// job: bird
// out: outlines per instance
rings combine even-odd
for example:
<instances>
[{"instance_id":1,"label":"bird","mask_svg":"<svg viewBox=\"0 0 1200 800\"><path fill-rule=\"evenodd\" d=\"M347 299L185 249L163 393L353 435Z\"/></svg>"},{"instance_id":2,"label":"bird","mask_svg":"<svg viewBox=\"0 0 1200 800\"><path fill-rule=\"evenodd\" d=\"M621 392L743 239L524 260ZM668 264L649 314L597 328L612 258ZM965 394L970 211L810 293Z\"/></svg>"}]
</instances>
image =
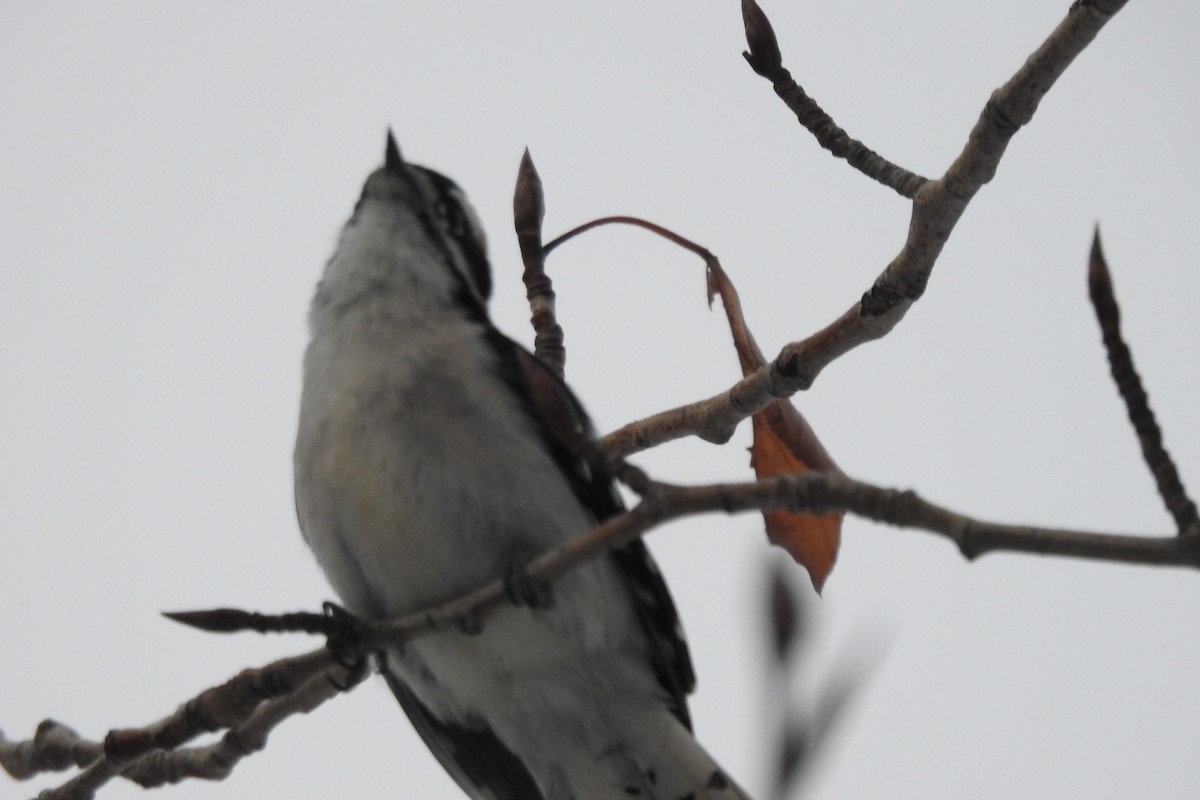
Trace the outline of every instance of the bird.
<instances>
[{"instance_id":1,"label":"bird","mask_svg":"<svg viewBox=\"0 0 1200 800\"><path fill-rule=\"evenodd\" d=\"M541 592L514 579L532 558L587 532L624 509L611 476L590 465L580 444L594 435L583 407L554 371L492 325L486 306L493 284L484 230L461 189L443 174L405 161L389 128L382 165L370 174L320 279L310 306L294 467L296 508L302 534L346 610L365 619L390 619L443 604L498 578L512 577L513 600L478 625L439 631L390 648L378 657L378 668L422 739L463 791L474 800L719 800L748 797L693 737L687 701L696 677L676 607L646 545L637 539L563 576Z\"/></svg>"}]
</instances>

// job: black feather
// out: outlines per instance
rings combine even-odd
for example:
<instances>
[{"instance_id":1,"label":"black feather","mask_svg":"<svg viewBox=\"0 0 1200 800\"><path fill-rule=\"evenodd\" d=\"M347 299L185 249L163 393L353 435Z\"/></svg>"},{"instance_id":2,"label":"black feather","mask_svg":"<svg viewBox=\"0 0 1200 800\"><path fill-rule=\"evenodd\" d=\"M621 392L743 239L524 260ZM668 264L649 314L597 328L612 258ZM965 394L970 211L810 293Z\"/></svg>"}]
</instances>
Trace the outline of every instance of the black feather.
<instances>
[{"instance_id":1,"label":"black feather","mask_svg":"<svg viewBox=\"0 0 1200 800\"><path fill-rule=\"evenodd\" d=\"M474 800L544 800L544 796L521 760L483 723L474 728L445 723L429 712L406 685L383 664L380 669L389 686L420 736L447 772Z\"/></svg>"},{"instance_id":2,"label":"black feather","mask_svg":"<svg viewBox=\"0 0 1200 800\"><path fill-rule=\"evenodd\" d=\"M583 450L593 435L589 418L574 394L543 362L488 324L487 337L500 358L500 374L524 405L552 455L583 505L601 522L623 511L624 505L610 476L596 473L588 463ZM609 555L625 582L647 639L655 675L670 702L671 711L691 731L691 723L686 698L695 688L695 673L678 612L663 577L644 542L639 539L611 551Z\"/></svg>"}]
</instances>

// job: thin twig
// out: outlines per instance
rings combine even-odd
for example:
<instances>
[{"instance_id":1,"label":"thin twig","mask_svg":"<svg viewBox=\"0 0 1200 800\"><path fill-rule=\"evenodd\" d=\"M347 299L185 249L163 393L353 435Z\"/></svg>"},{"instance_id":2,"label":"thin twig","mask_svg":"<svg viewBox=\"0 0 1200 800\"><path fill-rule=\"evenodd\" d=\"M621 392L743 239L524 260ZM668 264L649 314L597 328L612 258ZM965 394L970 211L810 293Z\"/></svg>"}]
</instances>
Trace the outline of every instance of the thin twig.
<instances>
[{"instance_id":1,"label":"thin twig","mask_svg":"<svg viewBox=\"0 0 1200 800\"><path fill-rule=\"evenodd\" d=\"M527 148L521 162L513 200L515 228L524 267L523 278L531 311L531 320L535 333L535 354L562 379L565 371L565 334L556 317L556 297L551 280L544 269L545 250L542 246L542 225L545 207L542 184Z\"/></svg>"},{"instance_id":2,"label":"thin twig","mask_svg":"<svg viewBox=\"0 0 1200 800\"><path fill-rule=\"evenodd\" d=\"M624 215L614 215L596 219L575 227L546 244L543 250L543 255L548 255L555 249L567 241L591 229L608 224L624 224L642 228L662 237L683 248L698 255L707 262L714 257L708 249L665 227L639 217Z\"/></svg>"},{"instance_id":3,"label":"thin twig","mask_svg":"<svg viewBox=\"0 0 1200 800\"><path fill-rule=\"evenodd\" d=\"M717 511L733 513L755 510L784 510L796 513L822 514L841 511L895 526L920 529L947 537L969 561L989 552L1009 551L1147 564L1200 567L1200 543L1189 537L1149 537L1000 524L973 519L927 501L913 492L881 488L835 473L813 473L787 476L750 483L673 488L656 497L658 508L643 512L657 524L688 514Z\"/></svg>"},{"instance_id":4,"label":"thin twig","mask_svg":"<svg viewBox=\"0 0 1200 800\"><path fill-rule=\"evenodd\" d=\"M892 189L910 200L929 179L890 162L858 140L852 138L798 85L784 66L775 34L768 19L754 0L743 0L742 8L745 31L749 50L742 54L755 72L771 81L774 91L797 117L798 122L815 137L820 146L842 159L866 176Z\"/></svg>"},{"instance_id":5,"label":"thin twig","mask_svg":"<svg viewBox=\"0 0 1200 800\"><path fill-rule=\"evenodd\" d=\"M291 633L300 632L328 635L337 630L335 621L330 615L305 612L277 615L269 615L229 608L219 608L204 611L162 612L163 616L176 622L210 632L255 631L261 633Z\"/></svg>"},{"instance_id":6,"label":"thin twig","mask_svg":"<svg viewBox=\"0 0 1200 800\"><path fill-rule=\"evenodd\" d=\"M1109 270L1101 248L1098 227L1093 240L1088 277L1089 293L1099 323L1113 378L1126 407L1128 415L1138 437L1144 459L1154 477L1159 492L1181 535L1200 536L1200 518L1195 504L1188 495L1174 463L1164 445L1161 431L1157 423L1141 379L1134 366L1131 352L1121 336L1119 307L1116 300Z\"/></svg>"}]
</instances>

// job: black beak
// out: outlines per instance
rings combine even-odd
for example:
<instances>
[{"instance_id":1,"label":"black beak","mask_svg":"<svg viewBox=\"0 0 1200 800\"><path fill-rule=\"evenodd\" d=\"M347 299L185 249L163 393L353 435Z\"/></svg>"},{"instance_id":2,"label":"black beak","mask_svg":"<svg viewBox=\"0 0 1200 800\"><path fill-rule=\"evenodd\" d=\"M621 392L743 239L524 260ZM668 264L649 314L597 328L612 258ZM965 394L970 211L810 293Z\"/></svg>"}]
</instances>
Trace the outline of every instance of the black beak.
<instances>
[{"instance_id":1,"label":"black beak","mask_svg":"<svg viewBox=\"0 0 1200 800\"><path fill-rule=\"evenodd\" d=\"M404 162L390 127L387 132L384 167L386 172L398 175L403 173Z\"/></svg>"}]
</instances>

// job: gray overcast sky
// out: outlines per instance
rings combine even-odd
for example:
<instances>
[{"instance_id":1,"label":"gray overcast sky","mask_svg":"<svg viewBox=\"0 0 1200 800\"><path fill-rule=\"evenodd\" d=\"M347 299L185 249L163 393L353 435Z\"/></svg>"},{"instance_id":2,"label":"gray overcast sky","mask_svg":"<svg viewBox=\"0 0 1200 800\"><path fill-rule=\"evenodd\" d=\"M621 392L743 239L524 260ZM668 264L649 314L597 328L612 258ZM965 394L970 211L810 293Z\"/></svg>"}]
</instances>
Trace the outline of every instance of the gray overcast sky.
<instances>
[{"instance_id":1,"label":"gray overcast sky","mask_svg":"<svg viewBox=\"0 0 1200 800\"><path fill-rule=\"evenodd\" d=\"M695 238L720 255L769 354L844 312L902 245L908 204L823 153L744 62L738 2L686 3L0 3L0 452L0 598L6 607L0 677L0 727L24 737L48 714L91 734L151 720L241 667L306 648L309 642L201 636L160 620L158 610L230 605L265 610L312 608L331 595L295 530L290 469L306 303L390 124L408 158L451 174L471 196L489 230L497 287L493 316L510 335L529 341L509 199L522 148L530 146L547 187L549 235L602 213L638 213ZM894 334L837 362L797 402L848 473L993 519L1156 534L1170 529L1112 387L1084 288L1091 227L1100 220L1130 341L1185 479L1200 487L1196 296L1200 296L1200 162L1196 150L1199 5L1183 0L1129 3L1055 88L951 237L926 295ZM1200 729L1200 575L998 554L968 565L941 539L850 520L816 620L817 644L791 699L803 705L845 657L873 652L877 666L804 796L814 798L1200 797L1195 747ZM767 3L791 71L851 134L913 170L936 176L952 161L984 102L1065 15L1068 1L860 3ZM706 311L701 264L640 232L608 228L560 250L551 263L568 338L568 377L603 429L722 389L737 377L721 315ZM762 792L773 717L786 698L764 696L759 585L766 552L759 523L750 517L689 520L650 537L685 616L701 681L693 706L699 737L752 791ZM381 684L377 680L280 730L224 784L166 789L171 797L349 796L458 797ZM637 460L664 480L746 479L745 429L727 448L682 441ZM0 781L0 798L31 796L37 787ZM110 786L106 798L144 797L137 788Z\"/></svg>"}]
</instances>

